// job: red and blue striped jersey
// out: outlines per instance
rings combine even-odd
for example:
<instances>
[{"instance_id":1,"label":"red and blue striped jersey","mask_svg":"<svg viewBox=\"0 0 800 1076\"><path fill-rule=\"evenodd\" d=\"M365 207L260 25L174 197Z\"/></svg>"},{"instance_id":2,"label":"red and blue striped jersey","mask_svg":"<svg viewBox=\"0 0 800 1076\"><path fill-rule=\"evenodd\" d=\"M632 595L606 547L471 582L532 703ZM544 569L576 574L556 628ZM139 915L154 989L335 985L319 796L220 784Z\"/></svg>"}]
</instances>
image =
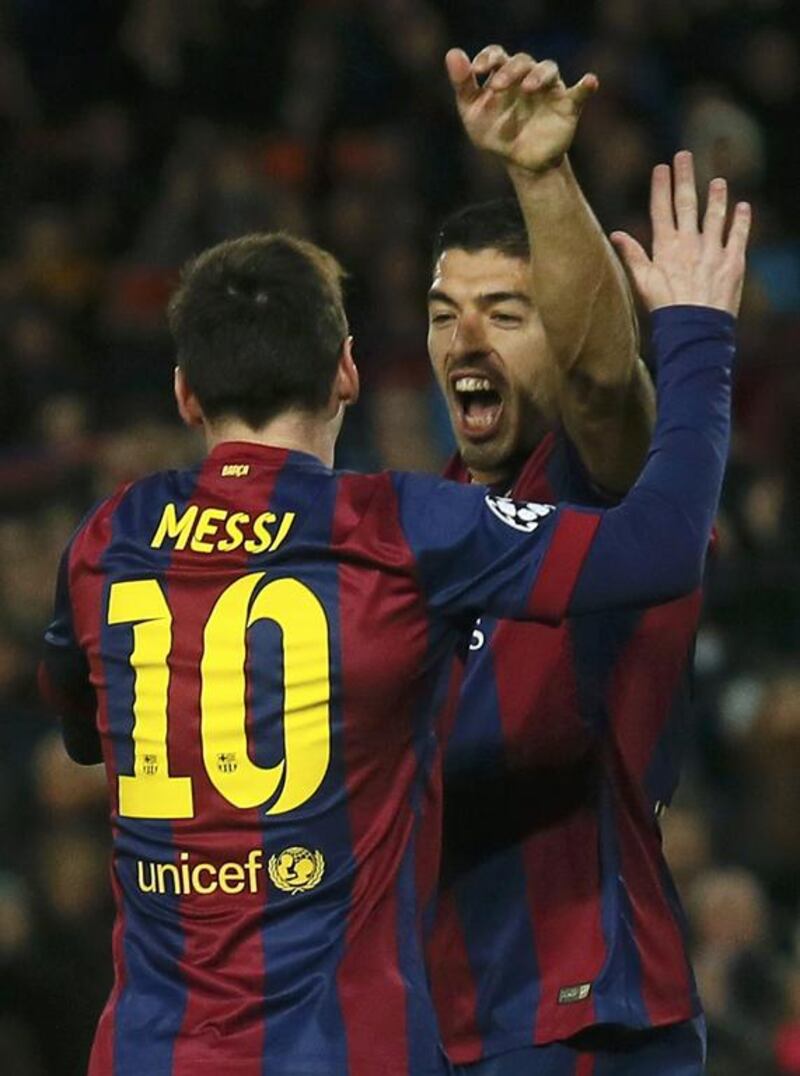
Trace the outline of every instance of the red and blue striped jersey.
<instances>
[{"instance_id":1,"label":"red and blue striped jersey","mask_svg":"<svg viewBox=\"0 0 800 1076\"><path fill-rule=\"evenodd\" d=\"M446 1049L453 1060L464 1064L514 1047L563 1039L599 1022L641 1028L683 1020L699 1012L679 902L662 854L656 812L669 803L677 783L687 711L690 661L701 598L698 593L655 606L573 616L558 626L516 623L484 617L475 626L455 720L447 731L445 751L445 830L442 889L429 954L434 994ZM511 496L602 505L564 434L550 434L528 460L513 487ZM464 466L455 459L447 474L463 482L470 481Z\"/></svg>"},{"instance_id":2,"label":"red and blue striped jersey","mask_svg":"<svg viewBox=\"0 0 800 1076\"><path fill-rule=\"evenodd\" d=\"M370 477L336 472L304 453L233 441L217 447L197 470L162 472L121 489L82 523L62 559L55 619L46 637L49 654L84 659L108 779L113 837L112 881L117 913L113 939L115 985L98 1027L90 1067L91 1076L423 1076L445 1072L423 961L422 923L437 884L440 768L435 727L450 694L453 653L479 614L560 619L600 517L597 513L514 503L439 479L391 473Z\"/></svg>"}]
</instances>

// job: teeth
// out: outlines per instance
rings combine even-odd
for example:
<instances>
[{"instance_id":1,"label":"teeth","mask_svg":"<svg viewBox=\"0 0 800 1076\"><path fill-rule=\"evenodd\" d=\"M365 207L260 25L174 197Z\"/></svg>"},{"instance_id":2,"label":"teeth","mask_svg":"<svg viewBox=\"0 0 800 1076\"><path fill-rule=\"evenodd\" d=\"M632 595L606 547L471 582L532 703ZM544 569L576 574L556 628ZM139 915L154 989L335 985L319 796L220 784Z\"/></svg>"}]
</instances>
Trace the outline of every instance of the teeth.
<instances>
[{"instance_id":1,"label":"teeth","mask_svg":"<svg viewBox=\"0 0 800 1076\"><path fill-rule=\"evenodd\" d=\"M490 391L493 387L489 379L470 376L462 376L455 381L455 386L456 391L463 392Z\"/></svg>"},{"instance_id":2,"label":"teeth","mask_svg":"<svg viewBox=\"0 0 800 1076\"><path fill-rule=\"evenodd\" d=\"M464 420L466 425L474 427L483 428L490 426L493 422L495 418L495 414L491 413L490 414L474 415L465 415Z\"/></svg>"}]
</instances>

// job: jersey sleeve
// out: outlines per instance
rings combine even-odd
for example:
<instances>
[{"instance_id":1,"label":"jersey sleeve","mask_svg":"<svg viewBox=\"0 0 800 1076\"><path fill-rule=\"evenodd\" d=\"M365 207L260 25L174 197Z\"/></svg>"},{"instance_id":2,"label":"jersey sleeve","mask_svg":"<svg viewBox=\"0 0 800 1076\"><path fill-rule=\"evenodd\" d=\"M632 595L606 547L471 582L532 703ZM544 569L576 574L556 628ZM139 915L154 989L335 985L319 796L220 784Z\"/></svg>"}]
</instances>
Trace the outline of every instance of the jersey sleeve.
<instances>
[{"instance_id":1,"label":"jersey sleeve","mask_svg":"<svg viewBox=\"0 0 800 1076\"><path fill-rule=\"evenodd\" d=\"M658 310L652 316L654 350L657 363L658 416L652 442L642 474L620 505L603 513L592 548L585 561L569 607L572 613L594 612L611 606L656 604L687 594L701 584L704 564L722 485L730 438L731 373L735 352L735 319L727 312L703 307L675 305Z\"/></svg>"},{"instance_id":2,"label":"jersey sleeve","mask_svg":"<svg viewBox=\"0 0 800 1076\"><path fill-rule=\"evenodd\" d=\"M69 589L69 577L70 545L62 556L57 577L54 616L45 633L38 673L39 691L46 704L61 720L63 737L68 754L77 762L91 764L101 761L100 743L95 721L96 697L90 678L88 661L76 638Z\"/></svg>"},{"instance_id":3,"label":"jersey sleeve","mask_svg":"<svg viewBox=\"0 0 800 1076\"><path fill-rule=\"evenodd\" d=\"M579 508L533 503L494 495L482 486L471 486L415 475L394 474L401 526L415 561L418 577L430 608L446 616L473 618L484 613L504 618L539 620L556 624L563 616L601 516L597 513Z\"/></svg>"}]
</instances>

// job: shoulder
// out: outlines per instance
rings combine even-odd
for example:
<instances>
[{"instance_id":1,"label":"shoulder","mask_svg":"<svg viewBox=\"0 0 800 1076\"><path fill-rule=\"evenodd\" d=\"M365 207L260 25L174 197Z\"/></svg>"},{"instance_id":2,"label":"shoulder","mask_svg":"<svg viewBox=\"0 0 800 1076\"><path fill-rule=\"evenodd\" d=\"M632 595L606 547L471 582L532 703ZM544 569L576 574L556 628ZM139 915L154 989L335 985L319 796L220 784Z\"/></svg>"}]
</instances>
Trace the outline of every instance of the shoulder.
<instances>
[{"instance_id":1,"label":"shoulder","mask_svg":"<svg viewBox=\"0 0 800 1076\"><path fill-rule=\"evenodd\" d=\"M74 533L70 544L73 559L80 557L85 560L95 560L110 544L116 532L128 530L134 520L141 517L145 505L162 503L171 491L179 487L181 476L189 476L191 472L163 471L154 473L137 480L120 484L112 493L98 502L88 511Z\"/></svg>"},{"instance_id":2,"label":"shoulder","mask_svg":"<svg viewBox=\"0 0 800 1076\"><path fill-rule=\"evenodd\" d=\"M618 503L619 498L603 490L592 479L582 459L578 448L562 425L554 431L549 433L527 462L514 491L517 496L539 500L568 502L590 508L606 508Z\"/></svg>"}]
</instances>

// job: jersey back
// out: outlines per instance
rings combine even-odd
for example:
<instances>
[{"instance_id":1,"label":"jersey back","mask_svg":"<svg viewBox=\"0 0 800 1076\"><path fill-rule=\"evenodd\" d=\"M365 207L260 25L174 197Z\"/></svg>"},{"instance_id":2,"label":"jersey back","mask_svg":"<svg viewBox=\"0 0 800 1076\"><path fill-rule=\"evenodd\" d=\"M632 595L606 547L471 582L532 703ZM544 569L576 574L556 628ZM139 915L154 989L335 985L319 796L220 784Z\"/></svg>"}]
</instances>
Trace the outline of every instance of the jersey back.
<instances>
[{"instance_id":1,"label":"jersey back","mask_svg":"<svg viewBox=\"0 0 800 1076\"><path fill-rule=\"evenodd\" d=\"M576 527L587 550L597 518L542 510L524 526L510 526L482 494L418 476L337 474L305 454L230 442L219 447L194 471L164 472L119 491L81 526L65 558L63 595L49 642L78 646L88 659L109 786L113 840L115 986L96 1033L91 1076L202 1076L223 1071L229 1076L432 1076L444 1070L422 957L421 924L435 887L439 847L439 771L435 727L450 690L450 657L479 608L535 616L535 606L565 603L577 573L548 582L545 553L562 532L574 551Z\"/></svg>"}]
</instances>

